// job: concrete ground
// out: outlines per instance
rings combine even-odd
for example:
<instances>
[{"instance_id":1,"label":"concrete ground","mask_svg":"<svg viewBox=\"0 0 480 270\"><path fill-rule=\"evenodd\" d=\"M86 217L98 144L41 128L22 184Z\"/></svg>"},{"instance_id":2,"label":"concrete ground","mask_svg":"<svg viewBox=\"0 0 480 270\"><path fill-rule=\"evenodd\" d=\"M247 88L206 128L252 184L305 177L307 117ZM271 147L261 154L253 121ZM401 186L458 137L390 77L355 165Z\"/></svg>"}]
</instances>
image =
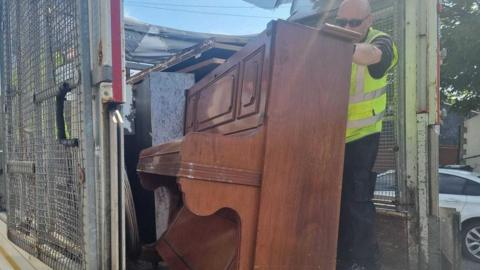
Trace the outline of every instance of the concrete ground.
<instances>
[{"instance_id":1,"label":"concrete ground","mask_svg":"<svg viewBox=\"0 0 480 270\"><path fill-rule=\"evenodd\" d=\"M144 262L138 262L134 264L132 263L128 264L127 270L167 270L167 268L159 265L156 269L151 264ZM480 268L480 264L471 261L466 259L464 259L463 264L463 270L479 270ZM383 270L387 270L389 269L385 269Z\"/></svg>"},{"instance_id":2,"label":"concrete ground","mask_svg":"<svg viewBox=\"0 0 480 270\"><path fill-rule=\"evenodd\" d=\"M127 270L167 270L169 269L165 267L160 264L156 267L151 264L151 263L143 261L138 261L136 262L127 262Z\"/></svg>"},{"instance_id":3,"label":"concrete ground","mask_svg":"<svg viewBox=\"0 0 480 270\"><path fill-rule=\"evenodd\" d=\"M464 259L463 263L463 267L464 269L462 270L479 270L480 268L480 263L473 262L469 260L465 259Z\"/></svg>"}]
</instances>

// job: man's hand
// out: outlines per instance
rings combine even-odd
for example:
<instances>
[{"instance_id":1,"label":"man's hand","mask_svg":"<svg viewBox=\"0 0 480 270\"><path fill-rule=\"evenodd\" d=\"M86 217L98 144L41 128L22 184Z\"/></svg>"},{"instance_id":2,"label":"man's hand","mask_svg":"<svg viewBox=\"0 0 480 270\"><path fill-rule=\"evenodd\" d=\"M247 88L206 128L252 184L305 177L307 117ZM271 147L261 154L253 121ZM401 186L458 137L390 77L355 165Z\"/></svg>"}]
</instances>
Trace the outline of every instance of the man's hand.
<instances>
[{"instance_id":1,"label":"man's hand","mask_svg":"<svg viewBox=\"0 0 480 270\"><path fill-rule=\"evenodd\" d=\"M380 62L382 55L382 51L375 46L370 44L364 43L357 43L355 49L355 51L353 57L353 61L355 64L362 65L366 66L378 63Z\"/></svg>"}]
</instances>

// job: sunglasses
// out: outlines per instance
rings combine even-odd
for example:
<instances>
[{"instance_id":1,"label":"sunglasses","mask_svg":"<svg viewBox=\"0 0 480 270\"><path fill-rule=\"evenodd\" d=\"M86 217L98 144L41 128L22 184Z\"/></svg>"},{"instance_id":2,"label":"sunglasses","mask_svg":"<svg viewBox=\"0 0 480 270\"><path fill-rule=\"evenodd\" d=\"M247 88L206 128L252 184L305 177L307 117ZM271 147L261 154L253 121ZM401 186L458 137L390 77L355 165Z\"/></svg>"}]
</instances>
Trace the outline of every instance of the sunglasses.
<instances>
[{"instance_id":1,"label":"sunglasses","mask_svg":"<svg viewBox=\"0 0 480 270\"><path fill-rule=\"evenodd\" d=\"M360 26L363 22L364 21L368 18L368 16L363 19L352 19L348 20L348 19L337 18L336 21L336 25L341 26L339 27L344 27L348 25L351 27L356 27Z\"/></svg>"}]
</instances>

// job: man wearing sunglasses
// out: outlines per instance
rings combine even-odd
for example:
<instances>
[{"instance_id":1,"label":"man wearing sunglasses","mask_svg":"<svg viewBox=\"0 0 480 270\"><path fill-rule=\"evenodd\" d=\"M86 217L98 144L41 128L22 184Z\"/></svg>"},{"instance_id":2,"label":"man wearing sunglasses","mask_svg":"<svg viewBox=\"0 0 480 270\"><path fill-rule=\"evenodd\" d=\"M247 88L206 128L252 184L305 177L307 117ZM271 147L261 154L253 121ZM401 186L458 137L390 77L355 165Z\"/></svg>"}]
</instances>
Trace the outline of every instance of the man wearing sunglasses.
<instances>
[{"instance_id":1,"label":"man wearing sunglasses","mask_svg":"<svg viewBox=\"0 0 480 270\"><path fill-rule=\"evenodd\" d=\"M375 208L372 201L376 178L376 173L372 172L378 149L383 117L386 109L387 97L386 99L387 72L395 66L398 58L396 46L388 34L382 32L372 28L373 18L368 0L344 0L339 7L336 19L337 24L350 30L360 33L362 37L355 45L353 57L346 140L340 219L337 259L337 270L376 270L380 268L378 261L378 248L375 227Z\"/></svg>"}]
</instances>

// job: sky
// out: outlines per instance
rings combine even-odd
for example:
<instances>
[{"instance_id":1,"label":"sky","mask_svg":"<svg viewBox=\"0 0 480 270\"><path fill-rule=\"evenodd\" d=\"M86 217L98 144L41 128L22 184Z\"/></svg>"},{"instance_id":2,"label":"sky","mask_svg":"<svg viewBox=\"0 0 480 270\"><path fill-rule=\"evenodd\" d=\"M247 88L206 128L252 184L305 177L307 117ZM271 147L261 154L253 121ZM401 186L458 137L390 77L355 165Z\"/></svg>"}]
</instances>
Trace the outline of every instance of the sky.
<instances>
[{"instance_id":1,"label":"sky","mask_svg":"<svg viewBox=\"0 0 480 270\"><path fill-rule=\"evenodd\" d=\"M274 19L279 18L285 19L289 17L291 4L285 4L273 10L262 9L241 0L124 0L124 15L151 24L183 30L198 32L221 34L242 35L259 33L264 30L268 22Z\"/></svg>"}]
</instances>

